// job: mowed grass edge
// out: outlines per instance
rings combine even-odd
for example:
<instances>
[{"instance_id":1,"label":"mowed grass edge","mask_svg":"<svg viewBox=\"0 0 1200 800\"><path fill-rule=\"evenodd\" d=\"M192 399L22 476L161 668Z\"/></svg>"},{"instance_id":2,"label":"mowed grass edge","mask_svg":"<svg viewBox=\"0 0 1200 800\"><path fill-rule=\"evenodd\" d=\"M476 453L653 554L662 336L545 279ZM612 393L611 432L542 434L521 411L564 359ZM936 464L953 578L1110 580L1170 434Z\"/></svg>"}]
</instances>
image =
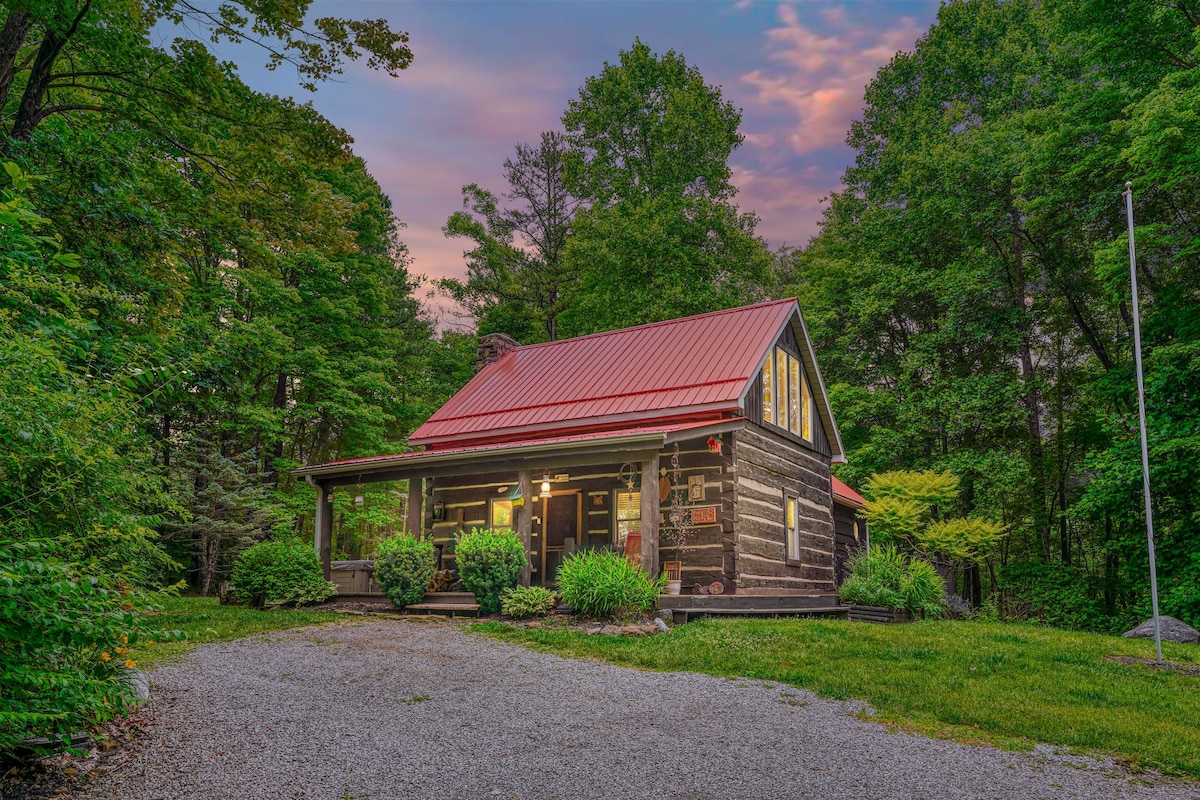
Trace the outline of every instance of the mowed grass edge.
<instances>
[{"instance_id":1,"label":"mowed grass edge","mask_svg":"<svg viewBox=\"0 0 1200 800\"><path fill-rule=\"evenodd\" d=\"M1079 753L1111 755L1134 769L1149 768L1193 779L1200 778L1200 677L1115 661L1113 657L1152 658L1152 642L1022 625L930 621L904 625L875 625L835 620L705 620L674 628L670 633L647 637L597 636L555 628L527 629L492 622L475 625L475 630L493 638L560 655L597 659L624 666L663 671L688 671L718 676L769 680L804 688L829 699L866 701L879 715L874 719L928 734L1019 749L1037 742L1065 747ZM1165 660L1191 668L1200 667L1200 646L1164 643Z\"/></svg>"},{"instance_id":2,"label":"mowed grass edge","mask_svg":"<svg viewBox=\"0 0 1200 800\"><path fill-rule=\"evenodd\" d=\"M349 621L344 615L309 608L260 610L238 605L220 605L217 599L191 596L167 597L156 605L155 610L142 616L141 621L148 630L163 632L179 629L188 635L186 640L158 642L145 638L133 652L140 668L152 668L182 655L201 644L233 640L279 630Z\"/></svg>"}]
</instances>

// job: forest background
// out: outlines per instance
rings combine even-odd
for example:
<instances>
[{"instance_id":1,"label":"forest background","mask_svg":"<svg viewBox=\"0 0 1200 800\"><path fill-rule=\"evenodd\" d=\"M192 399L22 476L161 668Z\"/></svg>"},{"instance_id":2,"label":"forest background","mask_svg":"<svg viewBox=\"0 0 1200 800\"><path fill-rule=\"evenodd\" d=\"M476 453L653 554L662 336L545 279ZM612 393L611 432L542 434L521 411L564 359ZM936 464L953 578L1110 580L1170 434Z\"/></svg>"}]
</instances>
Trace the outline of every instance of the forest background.
<instances>
[{"instance_id":1,"label":"forest background","mask_svg":"<svg viewBox=\"0 0 1200 800\"><path fill-rule=\"evenodd\" d=\"M962 594L1011 618L1114 631L1149 614L1122 185L1135 181L1148 417L1163 611L1200 624L1200 3L1142 0L1126 4L976 0L945 4L928 33L877 73L847 140L857 154L810 244L773 251L756 231L756 215L737 206L728 159L742 143L739 112L683 56L636 41L581 86L556 131L532 131L505 164L506 187L464 186L462 209L447 209L446 235L463 241L468 277L437 286L467 309L481 334L501 330L527 344L795 294L806 316L849 455L840 477L860 487L870 475L900 469L951 471L961 481L958 505L939 514L991 518L1006 526L1001 546L960 576ZM379 20L309 19L307 2L194 4L181 0L36 0L0 3L0 101L5 169L0 234L0 566L10 578L40 562L101 585L153 589L180 580L211 593L241 549L268 536L311 536L312 490L288 475L296 465L402 450L405 436L472 375L475 335L437 329L422 309L398 220L345 133L302 102L252 91L211 49L219 41L261 42L264 60L296 70L301 91L331 79L352 59L400 79L412 59L406 36ZM360 557L403 520L403 487L383 484L337 494L339 551ZM31 599L11 580L5 602L24 609ZM159 44L161 25L187 33Z\"/></svg>"}]
</instances>

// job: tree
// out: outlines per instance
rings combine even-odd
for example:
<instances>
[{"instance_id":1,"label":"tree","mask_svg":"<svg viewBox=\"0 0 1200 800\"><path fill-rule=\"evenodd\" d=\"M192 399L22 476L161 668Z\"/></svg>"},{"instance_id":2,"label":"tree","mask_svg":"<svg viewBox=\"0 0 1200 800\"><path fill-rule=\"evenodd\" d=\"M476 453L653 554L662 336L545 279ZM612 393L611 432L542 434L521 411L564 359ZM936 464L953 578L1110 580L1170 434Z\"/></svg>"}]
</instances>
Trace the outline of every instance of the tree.
<instances>
[{"instance_id":1,"label":"tree","mask_svg":"<svg viewBox=\"0 0 1200 800\"><path fill-rule=\"evenodd\" d=\"M771 257L764 242L754 234L757 217L740 213L731 201L737 190L730 182L729 156L743 141L737 130L741 114L674 50L659 57L638 39L629 51L621 51L617 64L605 64L600 74L587 80L562 117L570 149L566 164L566 185L587 207L579 213L564 255L570 273L579 275L568 311L563 313L564 329L575 335L732 306L759 298L770 275Z\"/></svg>"},{"instance_id":2,"label":"tree","mask_svg":"<svg viewBox=\"0 0 1200 800\"><path fill-rule=\"evenodd\" d=\"M35 129L50 116L89 113L112 114L170 138L189 114L224 116L230 109L223 103L214 103L229 69L212 61L201 40L256 43L267 51L269 69L287 63L295 68L304 88L315 91L316 83L341 73L344 62L366 56L368 65L394 75L412 61L406 34L391 31L385 20L348 20L332 17L316 18L307 29L304 22L311 0L287 0L278 3L226 2L207 8L185 0L154 0L137 4L98 2L94 0L38 0L5 3L7 13L0 31L0 103L10 136L17 141L29 140ZM199 37L177 36L168 50L152 43L150 32L158 26Z\"/></svg>"},{"instance_id":3,"label":"tree","mask_svg":"<svg viewBox=\"0 0 1200 800\"><path fill-rule=\"evenodd\" d=\"M446 236L464 238L474 243L474 247L464 253L468 263L468 280L442 280L442 287L477 318L480 333L505 332L523 342L551 341L557 338L557 324L572 277L565 268L563 254L579 202L566 189L563 172L566 146L562 133L544 131L538 145L517 144L514 157L504 160L504 173L510 189L502 196L514 204L502 209L499 197L473 183L463 187L463 210L451 215L444 229Z\"/></svg>"}]
</instances>

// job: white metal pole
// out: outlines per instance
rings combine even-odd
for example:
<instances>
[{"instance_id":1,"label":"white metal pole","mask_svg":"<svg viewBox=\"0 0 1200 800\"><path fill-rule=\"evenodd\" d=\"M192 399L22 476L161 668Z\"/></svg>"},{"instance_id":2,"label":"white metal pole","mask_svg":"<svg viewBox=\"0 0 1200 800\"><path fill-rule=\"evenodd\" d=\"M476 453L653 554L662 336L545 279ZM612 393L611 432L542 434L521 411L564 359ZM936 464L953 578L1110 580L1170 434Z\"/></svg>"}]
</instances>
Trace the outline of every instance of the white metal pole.
<instances>
[{"instance_id":1,"label":"white metal pole","mask_svg":"<svg viewBox=\"0 0 1200 800\"><path fill-rule=\"evenodd\" d=\"M1159 612L1150 482L1141 344L1139 302L1136 269L1133 212L1133 193L1132 182L1127 181L1124 195L1126 203L1134 328L1135 367L1137 380L1140 434L1145 514L1147 533L1156 655L1157 663L1163 663Z\"/></svg>"}]
</instances>

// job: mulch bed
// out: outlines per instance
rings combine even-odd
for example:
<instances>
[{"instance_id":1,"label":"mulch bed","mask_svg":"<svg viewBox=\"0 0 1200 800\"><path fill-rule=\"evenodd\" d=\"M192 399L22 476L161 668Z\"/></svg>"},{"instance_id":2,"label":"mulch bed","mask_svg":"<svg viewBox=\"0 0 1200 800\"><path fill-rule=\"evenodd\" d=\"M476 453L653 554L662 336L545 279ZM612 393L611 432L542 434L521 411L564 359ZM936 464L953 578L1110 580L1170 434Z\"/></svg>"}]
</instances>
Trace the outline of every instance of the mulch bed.
<instances>
[{"instance_id":1,"label":"mulch bed","mask_svg":"<svg viewBox=\"0 0 1200 800\"><path fill-rule=\"evenodd\" d=\"M31 757L22 760L0 761L0 796L8 800L43 800L67 796L106 775L121 769L133 755L133 745L144 737L154 722L153 706L148 704L133 714L90 729L91 741L76 748L76 752L56 752L37 758Z\"/></svg>"},{"instance_id":2,"label":"mulch bed","mask_svg":"<svg viewBox=\"0 0 1200 800\"><path fill-rule=\"evenodd\" d=\"M1166 662L1159 663L1152 659L1121 656L1105 656L1106 660L1127 665L1143 665L1153 669L1157 669L1175 672L1188 677L1200 677L1200 667L1196 667Z\"/></svg>"}]
</instances>

